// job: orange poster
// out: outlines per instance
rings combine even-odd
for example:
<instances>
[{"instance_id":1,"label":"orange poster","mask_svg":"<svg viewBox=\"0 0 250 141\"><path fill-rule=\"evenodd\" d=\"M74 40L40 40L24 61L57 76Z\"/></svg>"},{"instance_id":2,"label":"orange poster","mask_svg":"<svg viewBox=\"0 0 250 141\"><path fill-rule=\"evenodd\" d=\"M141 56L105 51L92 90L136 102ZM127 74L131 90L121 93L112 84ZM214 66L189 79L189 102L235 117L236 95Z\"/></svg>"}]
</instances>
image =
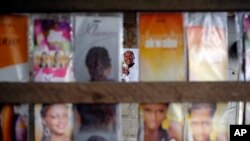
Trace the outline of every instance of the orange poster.
<instances>
[{"instance_id":1,"label":"orange poster","mask_svg":"<svg viewBox=\"0 0 250 141\"><path fill-rule=\"evenodd\" d=\"M227 80L227 51L225 29L221 27L209 26L211 27L197 26L189 26L191 27L187 27L187 40L189 56L189 73L190 81L220 81Z\"/></svg>"},{"instance_id":2,"label":"orange poster","mask_svg":"<svg viewBox=\"0 0 250 141\"><path fill-rule=\"evenodd\" d=\"M1 68L13 65L25 63L28 61L28 54L27 41L28 41L27 37L28 19L26 16L10 15L9 16L1 15L0 18L0 45L1 49L0 56L0 68Z\"/></svg>"},{"instance_id":3,"label":"orange poster","mask_svg":"<svg viewBox=\"0 0 250 141\"><path fill-rule=\"evenodd\" d=\"M159 13L155 14L151 13L144 13L140 14L139 21L139 31L140 63L140 67L139 68L140 72L139 76L141 81L171 81L186 80L186 75L185 66L186 68L185 59L185 51L183 41L183 19L182 14L176 13L169 14L163 13Z\"/></svg>"}]
</instances>

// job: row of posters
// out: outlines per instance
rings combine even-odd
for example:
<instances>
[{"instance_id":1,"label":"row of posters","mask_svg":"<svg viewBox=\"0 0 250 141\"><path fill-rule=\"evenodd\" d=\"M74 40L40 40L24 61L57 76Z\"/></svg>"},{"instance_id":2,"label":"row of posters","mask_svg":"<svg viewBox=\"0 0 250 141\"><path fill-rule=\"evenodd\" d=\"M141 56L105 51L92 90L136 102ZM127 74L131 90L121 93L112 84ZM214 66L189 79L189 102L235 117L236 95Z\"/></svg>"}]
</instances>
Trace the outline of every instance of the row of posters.
<instances>
[{"instance_id":1,"label":"row of posters","mask_svg":"<svg viewBox=\"0 0 250 141\"><path fill-rule=\"evenodd\" d=\"M130 26L125 33L124 47L130 47L123 50L123 19L121 14L108 15L102 16L79 15L75 16L73 22L70 17L66 18L44 18L35 16L31 18L33 22L32 26L31 45L31 64L29 64L28 45L28 20L27 16L1 16L2 32L1 46L3 46L3 55L1 55L1 63L0 80L5 81L18 80L26 82L30 79L29 69L28 65L32 65L32 77L35 82L72 82L103 81L107 80L128 82L129 80L136 81L168 81L223 81L227 80L227 20L226 13L191 13L190 14L174 13L169 14L163 13L144 13L139 15L138 28L138 44L139 48L136 48L137 44L134 39L136 35L136 29ZM9 73L13 74L8 78ZM20 21L18 25L16 21Z\"/></svg>"},{"instance_id":2,"label":"row of posters","mask_svg":"<svg viewBox=\"0 0 250 141\"><path fill-rule=\"evenodd\" d=\"M76 15L73 21L69 18L32 18L32 59L32 75L34 82L64 82L121 81L125 82L148 81L227 81L227 13L220 12L218 13L139 13L138 27L128 29L132 31L126 34L126 48L123 49L123 19L121 14L97 16L87 15ZM136 106L127 106L137 109L139 124L132 128L137 130L137 141L179 141L183 140L194 141L221 141L228 140L229 113L230 103L144 103ZM34 108L35 130L35 141L75 140L92 141L121 140L122 129L120 105L116 104L36 104ZM0 81L20 81L25 82L29 81L28 41L27 37L28 25L28 16L14 15L12 16L1 16L0 22L2 31L0 35L1 40L0 45L4 50L1 54L0 73ZM0 137L4 140L28 140L28 106L23 105L2 105L0 111L1 116ZM135 42L138 41L138 48ZM134 39L138 34L138 39Z\"/></svg>"},{"instance_id":3,"label":"row of posters","mask_svg":"<svg viewBox=\"0 0 250 141\"><path fill-rule=\"evenodd\" d=\"M224 141L228 140L229 115L228 112L230 109L226 103L194 103L190 104L176 103L153 103L149 104L140 104L140 120L138 128L134 129L138 131L138 140L142 141L151 140L155 141L162 140L174 140L178 141L185 140L207 140L213 140ZM93 139L112 140L120 140L121 134L121 119L119 111L119 106L114 104L97 104L93 105L89 104L74 105L74 109L72 104L37 104L35 107L35 140L38 141L42 140L45 141L50 140L54 141L59 140L89 140ZM23 141L28 140L28 113L27 111L28 107L23 107L26 105L16 105L14 106L6 104L1 106L1 139L9 141L14 140ZM183 110L186 106L187 111Z\"/></svg>"}]
</instances>

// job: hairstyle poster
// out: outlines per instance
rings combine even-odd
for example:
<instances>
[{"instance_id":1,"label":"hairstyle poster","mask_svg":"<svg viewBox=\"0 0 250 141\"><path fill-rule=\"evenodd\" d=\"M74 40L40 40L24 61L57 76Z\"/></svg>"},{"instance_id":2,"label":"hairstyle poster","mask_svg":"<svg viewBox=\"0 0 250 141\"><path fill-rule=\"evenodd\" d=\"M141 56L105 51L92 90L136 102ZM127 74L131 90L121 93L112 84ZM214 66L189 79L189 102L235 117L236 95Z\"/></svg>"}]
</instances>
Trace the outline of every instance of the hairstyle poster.
<instances>
[{"instance_id":1,"label":"hairstyle poster","mask_svg":"<svg viewBox=\"0 0 250 141\"><path fill-rule=\"evenodd\" d=\"M32 54L34 54L33 61L33 69L34 81L39 82L66 82L73 81L74 79L72 61L72 57L71 53L62 51L37 51Z\"/></svg>"},{"instance_id":2,"label":"hairstyle poster","mask_svg":"<svg viewBox=\"0 0 250 141\"><path fill-rule=\"evenodd\" d=\"M187 20L186 27L187 44L188 48L189 74L189 81L223 81L227 80L228 53L227 46L227 17L226 13L188 13L186 19Z\"/></svg>"},{"instance_id":3,"label":"hairstyle poster","mask_svg":"<svg viewBox=\"0 0 250 141\"><path fill-rule=\"evenodd\" d=\"M75 118L77 119L74 119L75 123L74 136L74 140L77 141L81 140L82 141L94 141L98 140L105 141L119 141L120 139L120 127L121 121L119 121L121 118L118 104L76 104L75 107Z\"/></svg>"},{"instance_id":4,"label":"hairstyle poster","mask_svg":"<svg viewBox=\"0 0 250 141\"><path fill-rule=\"evenodd\" d=\"M123 48L123 52L121 56L122 56L122 77L121 75L122 82L138 82L139 80L139 50L136 48Z\"/></svg>"},{"instance_id":5,"label":"hairstyle poster","mask_svg":"<svg viewBox=\"0 0 250 141\"><path fill-rule=\"evenodd\" d=\"M75 21L75 48L74 67L76 79L78 82L99 81L120 81L120 75L121 67L119 54L120 54L122 48L123 30L123 18L120 14L115 16L76 16Z\"/></svg>"},{"instance_id":6,"label":"hairstyle poster","mask_svg":"<svg viewBox=\"0 0 250 141\"><path fill-rule=\"evenodd\" d=\"M28 141L28 137L29 137L28 133L29 125L29 109L28 104L0 104L0 140L3 141Z\"/></svg>"},{"instance_id":7,"label":"hairstyle poster","mask_svg":"<svg viewBox=\"0 0 250 141\"><path fill-rule=\"evenodd\" d=\"M228 109L229 111L227 103L193 103L188 106L188 112L187 116L188 126L187 131L188 129L188 136L186 140L189 141L228 141L229 139L228 130L229 132L229 126L228 121L230 117L229 118Z\"/></svg>"},{"instance_id":8,"label":"hairstyle poster","mask_svg":"<svg viewBox=\"0 0 250 141\"><path fill-rule=\"evenodd\" d=\"M180 103L170 103L172 104L166 103L143 103L145 104L140 104L140 122L138 136L138 140L141 141L183 141L184 121L184 117L185 111L183 105Z\"/></svg>"},{"instance_id":9,"label":"hairstyle poster","mask_svg":"<svg viewBox=\"0 0 250 141\"><path fill-rule=\"evenodd\" d=\"M181 81L186 80L186 64L184 44L183 35L183 17L181 13L139 13L139 42L140 54L139 52L140 58L140 80L145 81Z\"/></svg>"},{"instance_id":10,"label":"hairstyle poster","mask_svg":"<svg viewBox=\"0 0 250 141\"><path fill-rule=\"evenodd\" d=\"M19 81L25 82L29 81L29 76L28 55L28 18L27 16L17 15L1 15L0 18L0 44L1 48L0 57L0 81Z\"/></svg>"},{"instance_id":11,"label":"hairstyle poster","mask_svg":"<svg viewBox=\"0 0 250 141\"><path fill-rule=\"evenodd\" d=\"M250 79L250 14L245 14L243 18L244 32L244 36L243 40L245 52L245 76L246 81L249 81Z\"/></svg>"},{"instance_id":12,"label":"hairstyle poster","mask_svg":"<svg viewBox=\"0 0 250 141\"><path fill-rule=\"evenodd\" d=\"M56 103L58 104L35 104L34 111L35 116L34 114L35 132L35 141L54 141L58 140L65 141L71 141L73 138L73 115L72 104L62 104Z\"/></svg>"},{"instance_id":13,"label":"hairstyle poster","mask_svg":"<svg viewBox=\"0 0 250 141\"><path fill-rule=\"evenodd\" d=\"M67 82L74 81L72 58L71 45L71 27L69 21L60 21L49 19L34 19L34 45L35 47L33 55L33 73L34 81L39 82Z\"/></svg>"}]
</instances>

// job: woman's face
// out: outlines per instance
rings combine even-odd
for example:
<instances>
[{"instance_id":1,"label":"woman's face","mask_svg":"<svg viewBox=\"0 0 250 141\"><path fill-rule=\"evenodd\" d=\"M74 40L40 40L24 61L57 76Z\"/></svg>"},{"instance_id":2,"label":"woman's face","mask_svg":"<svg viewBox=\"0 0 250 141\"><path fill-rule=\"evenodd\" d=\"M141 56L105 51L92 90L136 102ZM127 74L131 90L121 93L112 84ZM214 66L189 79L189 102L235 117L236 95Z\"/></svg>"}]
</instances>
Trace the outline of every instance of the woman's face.
<instances>
[{"instance_id":1,"label":"woman's face","mask_svg":"<svg viewBox=\"0 0 250 141\"><path fill-rule=\"evenodd\" d=\"M41 58L42 61L46 61L47 57L47 53L45 52L43 52Z\"/></svg>"},{"instance_id":2,"label":"woman's face","mask_svg":"<svg viewBox=\"0 0 250 141\"><path fill-rule=\"evenodd\" d=\"M68 118L68 114L66 105L62 104L54 104L56 105L52 105L48 110L46 114L46 116L43 120L44 124L49 128L52 134L60 135L65 134L66 128L67 130Z\"/></svg>"}]
</instances>

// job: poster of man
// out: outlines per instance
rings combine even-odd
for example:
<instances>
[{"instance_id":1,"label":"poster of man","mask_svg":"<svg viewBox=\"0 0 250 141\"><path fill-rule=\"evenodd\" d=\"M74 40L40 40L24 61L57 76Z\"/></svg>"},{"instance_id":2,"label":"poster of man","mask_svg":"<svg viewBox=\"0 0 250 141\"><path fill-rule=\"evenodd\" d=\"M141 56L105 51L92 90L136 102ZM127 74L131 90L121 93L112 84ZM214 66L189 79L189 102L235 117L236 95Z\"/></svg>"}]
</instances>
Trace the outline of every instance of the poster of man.
<instances>
[{"instance_id":1,"label":"poster of man","mask_svg":"<svg viewBox=\"0 0 250 141\"><path fill-rule=\"evenodd\" d=\"M143 103L145 104L140 104L140 125L138 135L138 140L141 141L182 141L183 139L184 119L182 107L182 104L178 103Z\"/></svg>"},{"instance_id":2,"label":"poster of man","mask_svg":"<svg viewBox=\"0 0 250 141\"><path fill-rule=\"evenodd\" d=\"M227 109L227 104L217 103L192 103L188 109L188 141L226 141L228 140L227 131L227 123L226 123L228 116L226 111Z\"/></svg>"}]
</instances>

